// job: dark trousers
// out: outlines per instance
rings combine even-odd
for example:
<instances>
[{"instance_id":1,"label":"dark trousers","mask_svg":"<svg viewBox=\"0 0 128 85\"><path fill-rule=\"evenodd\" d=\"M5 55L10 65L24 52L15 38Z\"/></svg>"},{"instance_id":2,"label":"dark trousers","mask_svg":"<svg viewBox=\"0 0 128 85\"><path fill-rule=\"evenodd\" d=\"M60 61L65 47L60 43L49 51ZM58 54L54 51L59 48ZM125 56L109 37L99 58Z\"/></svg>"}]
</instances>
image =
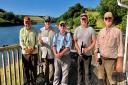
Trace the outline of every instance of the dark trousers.
<instances>
[{"instance_id":1,"label":"dark trousers","mask_svg":"<svg viewBox=\"0 0 128 85\"><path fill-rule=\"evenodd\" d=\"M91 71L90 73L91 67L91 60L92 56L88 56L84 55L85 56L78 56L78 85L90 85L91 84L90 81L90 75Z\"/></svg>"},{"instance_id":2,"label":"dark trousers","mask_svg":"<svg viewBox=\"0 0 128 85\"><path fill-rule=\"evenodd\" d=\"M54 59L52 59L42 58L42 62L46 63L45 64L44 70L45 80L47 83L52 83L54 78Z\"/></svg>"},{"instance_id":3,"label":"dark trousers","mask_svg":"<svg viewBox=\"0 0 128 85\"><path fill-rule=\"evenodd\" d=\"M34 85L35 81L36 83L37 71L37 63L38 57L37 59L37 54L25 55L27 54L22 54L23 68L24 79L25 83L24 81L25 85L30 85L30 83L33 85Z\"/></svg>"}]
</instances>

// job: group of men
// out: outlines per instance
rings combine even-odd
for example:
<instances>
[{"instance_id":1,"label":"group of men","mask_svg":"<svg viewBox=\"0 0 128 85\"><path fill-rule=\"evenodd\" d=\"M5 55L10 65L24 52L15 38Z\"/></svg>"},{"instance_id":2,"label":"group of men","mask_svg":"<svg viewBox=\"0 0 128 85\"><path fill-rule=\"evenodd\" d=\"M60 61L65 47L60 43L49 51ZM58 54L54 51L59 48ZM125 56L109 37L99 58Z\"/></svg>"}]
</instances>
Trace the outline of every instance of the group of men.
<instances>
[{"instance_id":1,"label":"group of men","mask_svg":"<svg viewBox=\"0 0 128 85\"><path fill-rule=\"evenodd\" d=\"M121 30L120 30L113 26L113 16L111 12L106 12L104 15L104 20L105 26L98 34L97 38L96 40L96 35L94 29L88 25L88 17L86 13L82 13L80 16L80 26L79 26L75 29L73 39L71 36L70 32L67 32L66 22L61 20L57 26L59 30L59 31L54 30L54 29L51 25L51 18L48 16L44 17L44 25L37 34L36 30L31 26L31 21L29 17L24 17L24 26L20 31L20 45L22 49L22 57L24 69L24 76L26 80L26 81L25 85L30 85L30 84L34 85L36 84L37 72L37 63L38 57L37 59L38 48L38 44L40 47L39 51L40 49L42 53L41 59L45 62L45 71L44 69L45 77L45 85L52 85L50 84L57 85L68 85L68 76L71 63L71 59L69 54L72 46L72 42L73 44L74 42L76 50L79 55L78 58L78 80L77 85L91 85L92 82L90 82L91 76L90 77L92 54L94 46L95 48L95 52L94 50L96 63L97 63L98 56L97 58L97 52L100 52L102 63L101 65L98 65L98 74L99 84L102 85L106 84L105 79L106 77L108 80L107 84L110 85L116 85L116 80L115 82L112 78L112 72L114 71L121 72L122 63L123 51L123 47L122 34Z\"/></svg>"}]
</instances>

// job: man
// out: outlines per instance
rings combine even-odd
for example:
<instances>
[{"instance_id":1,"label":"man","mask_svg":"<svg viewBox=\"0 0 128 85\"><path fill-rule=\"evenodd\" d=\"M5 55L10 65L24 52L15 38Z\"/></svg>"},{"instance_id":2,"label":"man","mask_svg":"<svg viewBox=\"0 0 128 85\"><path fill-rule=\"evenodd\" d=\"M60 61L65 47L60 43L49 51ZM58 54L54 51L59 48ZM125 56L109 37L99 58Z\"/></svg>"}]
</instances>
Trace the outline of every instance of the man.
<instances>
[{"instance_id":1,"label":"man","mask_svg":"<svg viewBox=\"0 0 128 85\"><path fill-rule=\"evenodd\" d=\"M41 31L39 37L39 42L41 46L42 56L42 60L44 61L45 65L44 72L46 80L45 79L45 84L47 85L52 84L54 75L54 57L53 53L51 49L52 45L52 40L55 33L53 30L53 27L51 27L51 18L49 16L45 16L44 19L44 27L43 27L39 30Z\"/></svg>"},{"instance_id":2,"label":"man","mask_svg":"<svg viewBox=\"0 0 128 85\"><path fill-rule=\"evenodd\" d=\"M90 75L89 76L91 69L91 62L92 56L91 51L95 44L96 40L95 32L92 27L89 27L88 24L88 16L84 13L83 12L80 16L80 26L75 29L74 36L75 47L79 55L78 58L78 85L83 85L87 84L85 85L90 85L90 83L89 79ZM81 47L82 45L82 49Z\"/></svg>"},{"instance_id":3,"label":"man","mask_svg":"<svg viewBox=\"0 0 128 85\"><path fill-rule=\"evenodd\" d=\"M112 80L112 73L114 70L118 72L122 71L121 70L122 65L123 49L122 37L122 33L120 29L117 29L117 28L113 26L113 16L111 12L106 12L104 15L104 20L105 26L99 33L97 39L96 45L96 49L95 53L97 53L97 50L98 48L102 57L102 63L103 61L102 65L99 65L98 70L98 78L100 79L100 83L102 83L102 85L103 85L103 80L105 80L105 76L107 78L109 85L116 85L116 81Z\"/></svg>"},{"instance_id":4,"label":"man","mask_svg":"<svg viewBox=\"0 0 128 85\"><path fill-rule=\"evenodd\" d=\"M21 28L20 33L20 38L19 36L20 44L20 45L22 49L22 57L23 65L24 75L25 73L24 77L26 80L26 84L24 85L30 85L31 82L32 85L36 85L34 83L36 82L37 72L37 55L38 51L37 48L37 33L33 27L31 25L31 21L29 17L27 16L25 16L24 19L24 26L25 27Z\"/></svg>"},{"instance_id":5,"label":"man","mask_svg":"<svg viewBox=\"0 0 128 85\"><path fill-rule=\"evenodd\" d=\"M59 28L60 32L56 34L55 35L53 39L53 52L55 57L54 64L55 68L54 79L53 85L68 85L68 79L69 69L71 62L71 60L69 54L72 42L72 40L71 36L69 32L66 32L66 23L64 21L60 21L58 28ZM61 77L62 74L62 79Z\"/></svg>"}]
</instances>

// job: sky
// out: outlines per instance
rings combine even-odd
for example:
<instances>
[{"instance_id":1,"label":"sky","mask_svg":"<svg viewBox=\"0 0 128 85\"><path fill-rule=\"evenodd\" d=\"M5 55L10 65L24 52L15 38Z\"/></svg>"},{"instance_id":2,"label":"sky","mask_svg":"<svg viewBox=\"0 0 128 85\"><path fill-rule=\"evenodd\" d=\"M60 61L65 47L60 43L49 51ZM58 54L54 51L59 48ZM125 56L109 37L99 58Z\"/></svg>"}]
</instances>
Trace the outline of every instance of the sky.
<instances>
[{"instance_id":1,"label":"sky","mask_svg":"<svg viewBox=\"0 0 128 85\"><path fill-rule=\"evenodd\" d=\"M83 6L87 8L94 8L99 5L100 1L101 0L0 0L0 8L4 9L9 12L13 12L14 14L25 15L31 15L40 16L44 16L48 15L54 17L58 17L68 10L69 7L73 6L77 3L79 3Z\"/></svg>"}]
</instances>

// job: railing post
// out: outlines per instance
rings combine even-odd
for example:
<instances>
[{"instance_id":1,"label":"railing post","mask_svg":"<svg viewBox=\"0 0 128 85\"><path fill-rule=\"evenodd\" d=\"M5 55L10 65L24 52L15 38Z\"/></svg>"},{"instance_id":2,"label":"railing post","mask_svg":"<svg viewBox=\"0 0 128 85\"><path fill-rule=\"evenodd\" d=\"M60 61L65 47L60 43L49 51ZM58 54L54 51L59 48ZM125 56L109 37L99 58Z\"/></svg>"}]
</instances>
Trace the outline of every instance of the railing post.
<instances>
[{"instance_id":1,"label":"railing post","mask_svg":"<svg viewBox=\"0 0 128 85\"><path fill-rule=\"evenodd\" d=\"M17 56L17 61L18 71L18 75L19 85L21 85L21 81L20 77L21 79L20 74L20 70L19 57L19 49L15 50L17 51L16 54L17 52L16 58Z\"/></svg>"},{"instance_id":2,"label":"railing post","mask_svg":"<svg viewBox=\"0 0 128 85\"><path fill-rule=\"evenodd\" d=\"M16 85L16 76L15 63L15 58L14 49L12 49L12 55L13 65L14 69L13 67L14 73L14 85Z\"/></svg>"},{"instance_id":3,"label":"railing post","mask_svg":"<svg viewBox=\"0 0 128 85\"><path fill-rule=\"evenodd\" d=\"M4 79L4 85L7 85L6 77L6 73L5 62L4 55L4 51L2 51L2 63L3 67L2 65L3 71L4 77L3 75Z\"/></svg>"},{"instance_id":4,"label":"railing post","mask_svg":"<svg viewBox=\"0 0 128 85\"><path fill-rule=\"evenodd\" d=\"M9 75L10 85L12 85L12 81L11 72L11 67L10 58L9 49L7 52L7 56L9 69Z\"/></svg>"}]
</instances>

